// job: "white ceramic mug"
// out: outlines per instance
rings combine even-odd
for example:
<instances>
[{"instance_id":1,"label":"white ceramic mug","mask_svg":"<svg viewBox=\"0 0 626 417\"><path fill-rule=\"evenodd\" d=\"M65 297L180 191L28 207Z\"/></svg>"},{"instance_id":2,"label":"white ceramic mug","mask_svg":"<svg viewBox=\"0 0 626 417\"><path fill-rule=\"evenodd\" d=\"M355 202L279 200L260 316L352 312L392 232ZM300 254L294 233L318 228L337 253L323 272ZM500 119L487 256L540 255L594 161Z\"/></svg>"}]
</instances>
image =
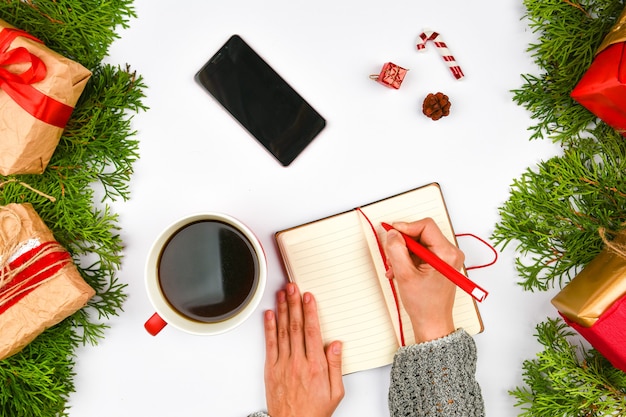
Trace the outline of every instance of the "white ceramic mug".
<instances>
[{"instance_id":1,"label":"white ceramic mug","mask_svg":"<svg viewBox=\"0 0 626 417\"><path fill-rule=\"evenodd\" d=\"M191 334L206 335L215 335L232 329L244 322L257 307L262 297L266 282L267 272L267 263L265 254L259 240L249 228L237 219L221 213L207 212L185 217L173 223L164 230L152 245L146 262L145 281L148 296L156 312L145 323L146 331L155 336L168 324ZM227 278L231 269L231 287L238 285L245 290L231 297L236 305L234 309L218 317L195 315L197 311L202 311L222 305L227 301L230 293L224 290L230 282L224 282ZM251 277L246 277L246 282L239 285L239 275L234 272L243 258L247 266L253 261L255 265L252 284L247 283ZM224 252L222 236L227 236L228 242L234 242L233 259L221 258L230 254ZM190 289L189 282L198 282L201 287ZM203 270L202 274L196 274L196 268ZM178 270L182 265L183 270L178 277ZM216 251L221 254L212 259ZM188 242L187 246L182 246L182 242ZM219 303L210 300L220 299ZM217 273L219 278L211 277ZM193 304L193 309L186 308ZM185 300L190 297L194 300Z\"/></svg>"}]
</instances>

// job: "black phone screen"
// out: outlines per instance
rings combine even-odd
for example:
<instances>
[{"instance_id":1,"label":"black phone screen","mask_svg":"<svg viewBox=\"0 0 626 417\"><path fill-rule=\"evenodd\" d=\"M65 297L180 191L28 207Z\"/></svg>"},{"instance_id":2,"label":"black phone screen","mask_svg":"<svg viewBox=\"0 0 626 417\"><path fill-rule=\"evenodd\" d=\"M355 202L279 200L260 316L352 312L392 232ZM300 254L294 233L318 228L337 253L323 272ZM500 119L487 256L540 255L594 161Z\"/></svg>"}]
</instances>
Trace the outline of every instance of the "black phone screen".
<instances>
[{"instance_id":1,"label":"black phone screen","mask_svg":"<svg viewBox=\"0 0 626 417\"><path fill-rule=\"evenodd\" d=\"M239 35L233 35L201 69L194 78L253 136L284 166L289 165L317 135L326 125L325 119L314 109L247 44Z\"/></svg>"}]
</instances>

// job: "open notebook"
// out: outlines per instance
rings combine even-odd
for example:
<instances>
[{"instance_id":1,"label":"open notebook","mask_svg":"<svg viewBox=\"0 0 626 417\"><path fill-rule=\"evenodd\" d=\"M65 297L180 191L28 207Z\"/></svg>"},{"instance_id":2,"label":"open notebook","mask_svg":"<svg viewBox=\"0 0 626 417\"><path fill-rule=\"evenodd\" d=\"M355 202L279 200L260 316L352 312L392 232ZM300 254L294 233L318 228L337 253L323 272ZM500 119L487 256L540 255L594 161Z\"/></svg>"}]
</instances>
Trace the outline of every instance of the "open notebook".
<instances>
[{"instance_id":1,"label":"open notebook","mask_svg":"<svg viewBox=\"0 0 626 417\"><path fill-rule=\"evenodd\" d=\"M454 233L439 184L432 183L376 202L359 207L362 212L352 210L277 232L275 236L289 280L297 283L302 292L309 291L316 297L324 341L342 340L343 344L343 373L347 374L390 364L400 344L399 326L397 307L374 233L367 219L373 224L380 240L384 242L385 233L381 222L413 221L428 217L433 218L448 239L457 245ZM453 312L456 328L462 327L470 334L477 334L483 330L482 321L474 298L458 288ZM400 304L406 345L414 343L410 320Z\"/></svg>"}]
</instances>

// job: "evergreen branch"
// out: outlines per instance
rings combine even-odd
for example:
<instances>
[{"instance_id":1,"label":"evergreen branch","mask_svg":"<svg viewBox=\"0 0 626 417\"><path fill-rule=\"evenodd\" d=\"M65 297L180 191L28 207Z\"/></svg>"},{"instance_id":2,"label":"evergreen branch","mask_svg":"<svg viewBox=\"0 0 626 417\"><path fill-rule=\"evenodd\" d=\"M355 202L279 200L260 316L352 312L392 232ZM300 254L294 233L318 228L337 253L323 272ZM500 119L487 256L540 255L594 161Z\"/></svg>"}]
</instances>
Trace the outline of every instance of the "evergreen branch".
<instances>
[{"instance_id":1,"label":"evergreen branch","mask_svg":"<svg viewBox=\"0 0 626 417\"><path fill-rule=\"evenodd\" d=\"M43 41L47 46L63 55L80 63L89 68L96 68L106 56L113 41L119 37L115 30L128 27L130 18L136 17L132 4L132 0L85 0L81 1L71 0L31 0L27 1L11 0L4 0L0 5L0 12L3 19L11 24L29 32Z\"/></svg>"},{"instance_id":2,"label":"evergreen branch","mask_svg":"<svg viewBox=\"0 0 626 417\"><path fill-rule=\"evenodd\" d=\"M90 174L89 181L98 182L105 191L104 199L128 198L128 183L133 171L132 166L138 158L138 142L131 138L137 133L131 129L132 116L128 113L147 109L142 104L144 84L142 78L128 68L124 70L108 65L103 65L96 68L77 108L58 147L62 152L66 148L65 158L51 161L51 168L62 172L66 175L73 171L80 170L85 176Z\"/></svg>"},{"instance_id":3,"label":"evergreen branch","mask_svg":"<svg viewBox=\"0 0 626 417\"><path fill-rule=\"evenodd\" d=\"M626 144L622 136L604 126L598 126L594 132L603 140L581 139L578 146L566 149L562 155L541 163L534 170L529 168L519 179L514 180L509 198L500 209L500 221L496 226L492 237L495 243L504 247L515 240L520 255L516 261L516 267L521 276L521 285L527 290L546 290L555 286L561 286L570 281L577 271L597 255L604 245L598 231L601 227L616 232L624 228L626 219Z\"/></svg>"},{"instance_id":4,"label":"evergreen branch","mask_svg":"<svg viewBox=\"0 0 626 417\"><path fill-rule=\"evenodd\" d=\"M98 319L107 318L117 315L119 311L123 310L123 303L126 298L124 291L128 285L119 282L114 276L103 280L103 269L98 262L86 267L81 267L80 269L87 282L91 283L92 287L96 290L97 295L89 301L89 306L95 309L98 314Z\"/></svg>"},{"instance_id":5,"label":"evergreen branch","mask_svg":"<svg viewBox=\"0 0 626 417\"><path fill-rule=\"evenodd\" d=\"M74 331L69 321L65 321L48 330L24 348L21 352L6 359L0 363L0 379L2 386L0 393L0 415L8 417L31 417L35 416L56 417L67 416L65 404L69 395L74 389L73 380L73 352L77 345L73 335Z\"/></svg>"},{"instance_id":6,"label":"evergreen branch","mask_svg":"<svg viewBox=\"0 0 626 417\"><path fill-rule=\"evenodd\" d=\"M509 393L517 399L517 406L524 410L520 417L555 417L624 415L626 411L626 373L619 371L595 350L586 350L580 346L575 345L568 340L573 334L567 325L559 319L548 319L536 327L538 340L545 349L533 360L528 360L523 363L523 375L526 386L516 388Z\"/></svg>"}]
</instances>

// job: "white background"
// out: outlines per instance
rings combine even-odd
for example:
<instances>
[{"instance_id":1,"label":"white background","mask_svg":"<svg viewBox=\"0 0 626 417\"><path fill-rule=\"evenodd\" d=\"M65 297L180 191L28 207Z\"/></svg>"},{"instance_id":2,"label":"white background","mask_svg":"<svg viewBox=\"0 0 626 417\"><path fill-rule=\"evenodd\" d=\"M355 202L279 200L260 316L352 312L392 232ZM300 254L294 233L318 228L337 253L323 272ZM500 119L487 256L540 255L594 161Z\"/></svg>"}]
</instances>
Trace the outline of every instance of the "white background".
<instances>
[{"instance_id":1,"label":"white background","mask_svg":"<svg viewBox=\"0 0 626 417\"><path fill-rule=\"evenodd\" d=\"M120 316L112 318L104 339L97 345L78 349L75 393L70 400L70 416L203 416L240 417L264 408L262 311L274 306L274 294L286 282L273 239L274 232L435 181L441 185L457 233L470 232L488 239L499 219L498 209L508 198L511 183L529 167L560 152L550 141L530 141L528 127L534 124L527 111L513 102L511 90L522 87L521 74L538 73L526 49L536 36L528 29L521 0L462 1L458 0L384 2L321 0L314 1L274 0L184 1L136 0L137 15L111 49L108 63L127 64L143 76L147 86L145 104L151 108L133 118L141 155L132 178L130 201L114 203L126 247L119 279L128 285L128 299ZM266 251L269 265L268 285L258 310L239 328L219 336L191 336L169 326L155 338L146 333L142 324L154 312L144 289L144 265L152 240L175 219L201 211L223 211L243 221L258 235ZM194 82L193 75L233 33L239 34L327 119L327 127L290 167L282 167L207 94ZM516 416L520 411L507 391L522 384L522 361L533 357L540 347L534 336L535 324L557 314L549 302L554 293L523 293L513 266L513 245L504 249L496 266L470 272L470 276L491 293L480 307L486 331L475 337L479 352L478 375L489 416ZM345 376L346 396L335 415L339 416L387 416L388 367ZM466 75L462 81L455 80L431 43L423 53L415 49L416 38L425 27L440 32ZM435 122L421 114L421 102L429 92L445 92L453 103L450 116ZM369 79L389 60L410 70L400 90L391 90ZM490 255L463 240L468 265L484 262Z\"/></svg>"}]
</instances>

